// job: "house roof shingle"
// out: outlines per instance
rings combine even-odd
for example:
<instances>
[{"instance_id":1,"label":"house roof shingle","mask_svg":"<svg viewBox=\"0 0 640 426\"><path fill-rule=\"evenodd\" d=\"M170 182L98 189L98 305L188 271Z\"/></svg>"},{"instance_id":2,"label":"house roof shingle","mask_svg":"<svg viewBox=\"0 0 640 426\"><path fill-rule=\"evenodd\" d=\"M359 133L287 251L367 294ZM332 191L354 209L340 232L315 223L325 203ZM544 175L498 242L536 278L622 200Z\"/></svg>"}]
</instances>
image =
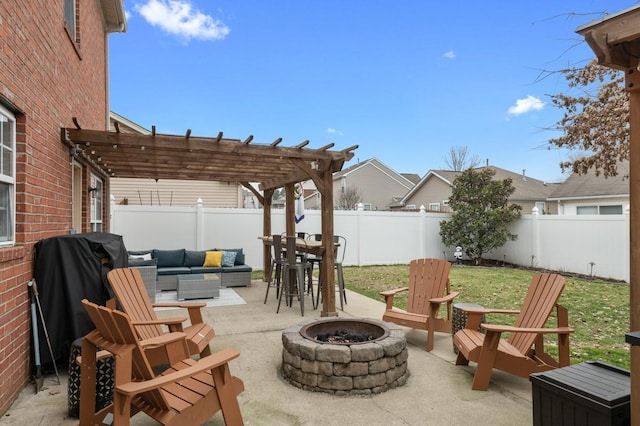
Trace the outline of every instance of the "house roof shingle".
<instances>
[{"instance_id":1,"label":"house roof shingle","mask_svg":"<svg viewBox=\"0 0 640 426\"><path fill-rule=\"evenodd\" d=\"M494 179L499 180L503 180L510 177L515 191L509 199L514 201L523 200L540 200L545 199L554 191L558 184L554 183L547 183L525 175L516 173L494 166L486 166L475 169L479 171L488 167L495 171ZM441 170L430 170L412 190L408 192L402 200L402 204L413 195L426 182L434 176L444 181L449 185L453 185L454 180L462 173L461 171Z\"/></svg>"},{"instance_id":2,"label":"house roof shingle","mask_svg":"<svg viewBox=\"0 0 640 426\"><path fill-rule=\"evenodd\" d=\"M592 171L584 175L572 174L550 194L549 199L554 200L574 198L592 198L618 196L629 196L629 181L627 177L629 173L629 161L618 163L618 175L611 177L598 176Z\"/></svg>"}]
</instances>

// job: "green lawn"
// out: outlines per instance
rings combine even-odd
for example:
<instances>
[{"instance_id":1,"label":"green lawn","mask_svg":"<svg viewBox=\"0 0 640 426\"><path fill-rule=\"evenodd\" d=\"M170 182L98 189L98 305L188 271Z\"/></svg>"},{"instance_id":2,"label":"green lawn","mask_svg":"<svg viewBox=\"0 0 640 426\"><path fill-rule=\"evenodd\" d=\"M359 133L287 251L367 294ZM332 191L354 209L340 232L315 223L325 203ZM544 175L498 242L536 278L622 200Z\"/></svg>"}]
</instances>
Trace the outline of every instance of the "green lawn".
<instances>
[{"instance_id":1,"label":"green lawn","mask_svg":"<svg viewBox=\"0 0 640 426\"><path fill-rule=\"evenodd\" d=\"M629 331L629 286L625 283L619 283L566 276L567 284L559 302L569 310L569 323L576 331L570 336L571 360L573 364L589 360L599 360L628 369L630 368L630 352L628 346L624 341L624 334ZM461 292L455 302L476 303L490 308L519 309L532 277L536 271L506 267L477 267L453 265L450 274L451 290ZM408 278L408 265L344 267L345 283L348 289L381 301L380 291L406 286ZM491 323L508 324L515 319L512 315L487 315L487 322ZM406 307L406 292L404 297L397 300L396 306L402 308ZM548 344L552 346L556 343L550 337Z\"/></svg>"},{"instance_id":2,"label":"green lawn","mask_svg":"<svg viewBox=\"0 0 640 426\"><path fill-rule=\"evenodd\" d=\"M630 369L630 353L628 345L624 341L625 333L629 331L629 284L619 283L566 276L567 284L559 302L568 309L570 326L576 330L570 336L571 363L574 364L589 360L600 360L626 369ZM519 309L532 277L537 271L507 267L477 267L453 265L450 272L451 290L461 292L456 302L476 303L488 308ZM408 265L344 267L345 284L348 289L383 302L380 291L406 286L408 279ZM488 323L511 324L515 317L511 315L488 315L486 319ZM406 308L406 293L402 293L395 299L397 307ZM552 352L556 342L550 334L546 343ZM262 278L262 271L254 271L254 279ZM551 326L555 325L555 319L551 318Z\"/></svg>"}]
</instances>

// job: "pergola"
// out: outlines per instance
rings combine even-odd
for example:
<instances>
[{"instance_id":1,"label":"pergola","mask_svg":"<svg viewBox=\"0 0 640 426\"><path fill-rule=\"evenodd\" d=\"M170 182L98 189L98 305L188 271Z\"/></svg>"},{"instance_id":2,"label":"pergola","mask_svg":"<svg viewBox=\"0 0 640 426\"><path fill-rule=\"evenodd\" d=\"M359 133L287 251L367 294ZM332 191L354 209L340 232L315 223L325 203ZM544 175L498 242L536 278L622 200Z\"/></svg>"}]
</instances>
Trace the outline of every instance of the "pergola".
<instances>
[{"instance_id":1,"label":"pergola","mask_svg":"<svg viewBox=\"0 0 640 426\"><path fill-rule=\"evenodd\" d=\"M294 188L296 183L311 179L321 195L321 235L334 235L333 173L341 170L344 163L352 158L357 145L338 151L331 151L332 143L317 149L307 148L309 140L292 147L281 147L282 138L278 139L269 144L253 143L253 135L244 140L224 138L222 131L215 137L195 137L189 129L182 135L157 134L153 125L150 135L121 132L116 125L116 131L92 130L82 129L74 117L75 128L63 128L61 136L74 155L79 155L99 169L108 177L197 180L238 182L255 194L263 206L263 235L271 235L271 200L275 190L284 186L286 197L286 231L289 236L295 234ZM333 238L322 238L322 274L326 282L322 289L322 316L336 316ZM263 252L264 272L270 268L269 247L265 246ZM260 194L250 183L259 183Z\"/></svg>"},{"instance_id":2,"label":"pergola","mask_svg":"<svg viewBox=\"0 0 640 426\"><path fill-rule=\"evenodd\" d=\"M640 331L640 134L640 6L635 6L580 27L576 31L583 36L595 54L600 65L625 71L625 85L630 97L629 119L630 131L629 149L630 153L630 174L629 178L630 190L630 328L632 332ZM631 348L631 424L640 426L640 346L634 344Z\"/></svg>"}]
</instances>

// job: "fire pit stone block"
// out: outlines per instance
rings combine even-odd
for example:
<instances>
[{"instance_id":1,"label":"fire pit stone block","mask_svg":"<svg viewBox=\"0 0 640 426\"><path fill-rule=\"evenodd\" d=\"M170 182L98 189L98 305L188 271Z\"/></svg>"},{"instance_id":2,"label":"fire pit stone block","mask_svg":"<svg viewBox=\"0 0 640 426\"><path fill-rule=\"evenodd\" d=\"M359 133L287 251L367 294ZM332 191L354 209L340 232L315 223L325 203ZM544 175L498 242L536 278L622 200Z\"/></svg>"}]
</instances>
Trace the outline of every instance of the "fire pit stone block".
<instances>
[{"instance_id":1,"label":"fire pit stone block","mask_svg":"<svg viewBox=\"0 0 640 426\"><path fill-rule=\"evenodd\" d=\"M283 347L282 366L283 377L296 387L306 390L329 393L340 396L377 394L405 384L409 375L407 366L408 352L403 330L394 324L368 319L360 321L367 327L380 327L380 336L368 342L356 343L333 343L321 342L302 335L301 330L309 324L324 323L321 317L285 329L282 334ZM343 320L348 322L357 320ZM332 321L325 318L326 322Z\"/></svg>"}]
</instances>

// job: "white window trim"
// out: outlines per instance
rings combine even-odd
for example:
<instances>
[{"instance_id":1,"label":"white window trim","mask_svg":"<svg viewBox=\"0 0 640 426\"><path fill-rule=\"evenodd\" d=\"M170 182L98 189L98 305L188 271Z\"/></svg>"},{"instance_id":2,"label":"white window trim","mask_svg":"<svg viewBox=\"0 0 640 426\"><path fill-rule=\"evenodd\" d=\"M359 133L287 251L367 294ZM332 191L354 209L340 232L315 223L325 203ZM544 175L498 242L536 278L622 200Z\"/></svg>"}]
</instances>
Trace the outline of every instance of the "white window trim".
<instances>
[{"instance_id":1,"label":"white window trim","mask_svg":"<svg viewBox=\"0 0 640 426\"><path fill-rule=\"evenodd\" d=\"M103 217L104 199L104 183L102 179L91 173L91 188L96 188L89 193L90 213L90 221L91 231L95 232L98 231L102 232ZM100 207L97 207L98 202L100 202Z\"/></svg>"},{"instance_id":2,"label":"white window trim","mask_svg":"<svg viewBox=\"0 0 640 426\"><path fill-rule=\"evenodd\" d=\"M11 139L12 144L11 149L12 156L11 163L12 176L0 174L0 182L10 185L9 204L10 211L8 215L9 220L11 220L10 233L7 237L7 241L0 241L0 247L15 245L16 235L16 184L16 118L12 113L1 105L0 106L0 113L13 123Z\"/></svg>"},{"instance_id":3,"label":"white window trim","mask_svg":"<svg viewBox=\"0 0 640 426\"><path fill-rule=\"evenodd\" d=\"M587 215L583 213L583 214L579 213L580 209L583 208L596 208L594 209L598 212L594 214L596 215L608 215L606 214L601 213L601 208L604 207L620 207L622 212L618 214L624 214L624 206L621 204L585 204L583 205L577 205L576 208L576 215ZM612 215L614 215L613 212Z\"/></svg>"}]
</instances>

